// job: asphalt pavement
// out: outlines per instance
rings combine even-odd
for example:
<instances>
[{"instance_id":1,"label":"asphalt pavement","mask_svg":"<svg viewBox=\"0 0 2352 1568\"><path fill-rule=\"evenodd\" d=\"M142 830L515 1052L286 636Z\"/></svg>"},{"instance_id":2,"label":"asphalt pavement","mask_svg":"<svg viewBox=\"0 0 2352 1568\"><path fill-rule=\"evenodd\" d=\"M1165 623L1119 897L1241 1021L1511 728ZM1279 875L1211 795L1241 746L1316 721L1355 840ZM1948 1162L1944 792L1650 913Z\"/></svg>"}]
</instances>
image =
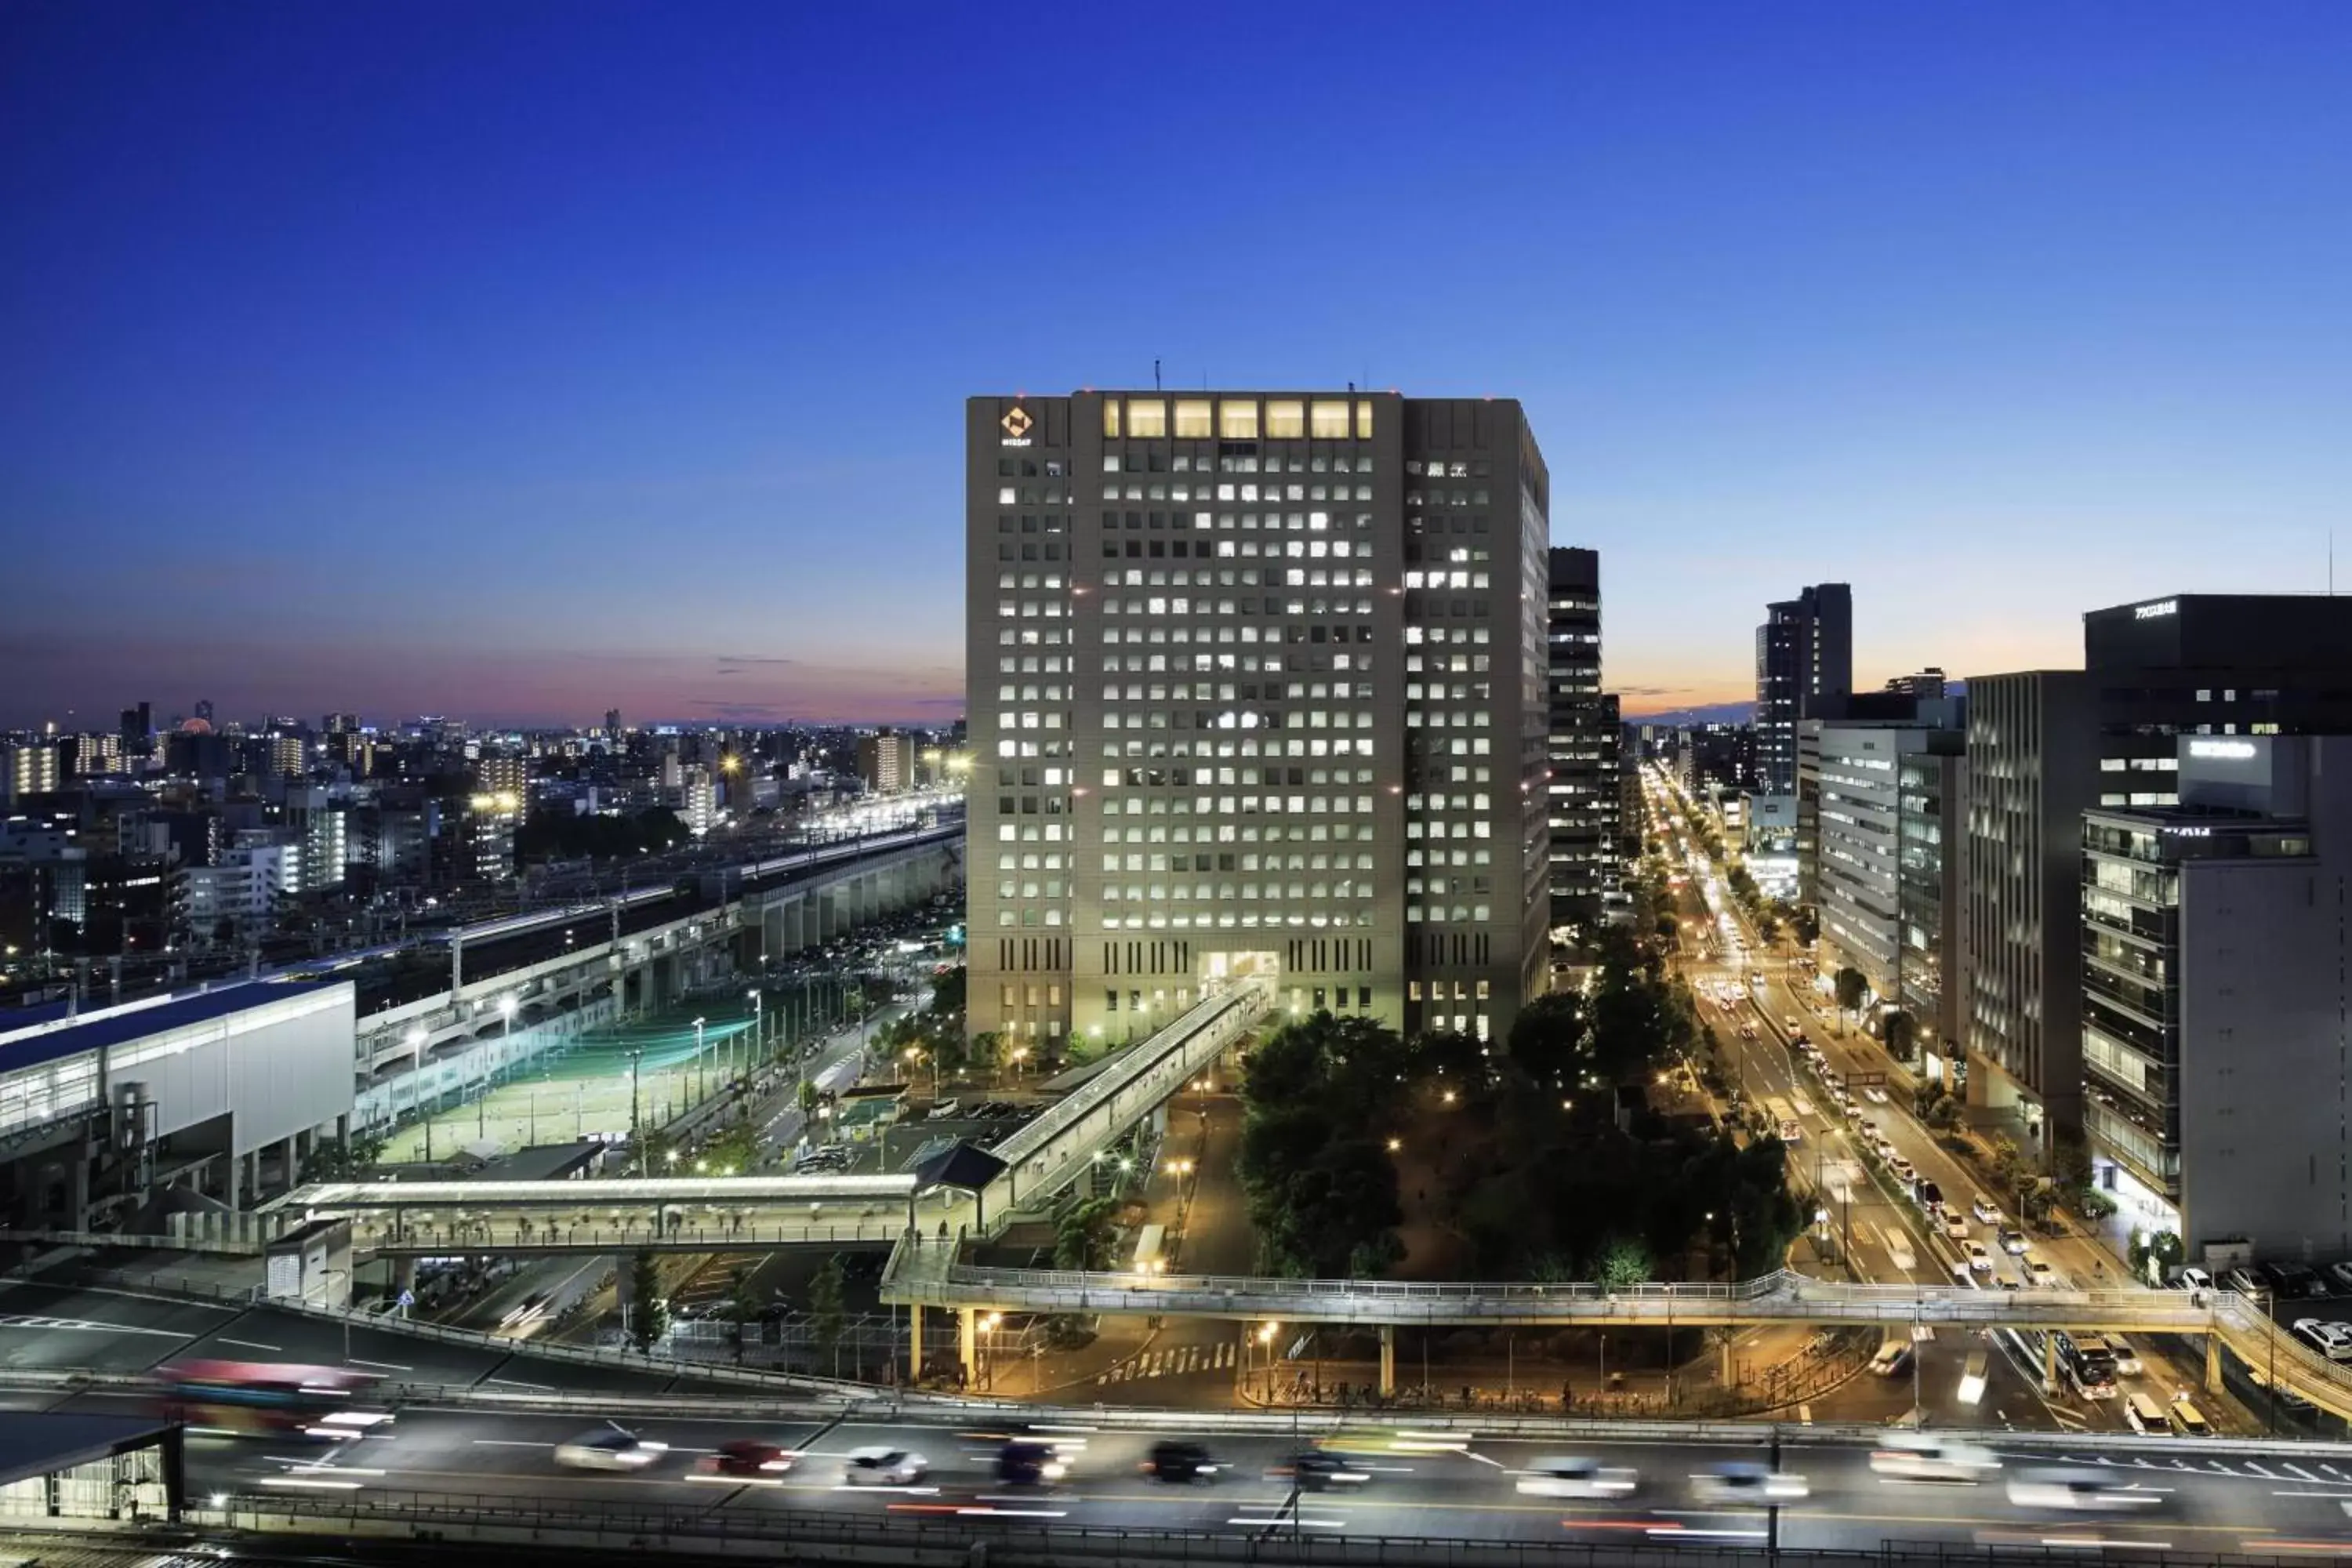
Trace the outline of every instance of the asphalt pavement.
<instances>
[{"instance_id":1,"label":"asphalt pavement","mask_svg":"<svg viewBox=\"0 0 2352 1568\"><path fill-rule=\"evenodd\" d=\"M542 1500L551 1505L655 1501L714 1510L823 1510L922 1515L948 1512L981 1529L991 1515L1075 1528L1126 1526L1241 1536L1276 1531L1517 1541L1622 1540L1629 1533L1665 1541L1763 1541L1769 1521L1760 1509L1728 1506L1702 1495L1695 1479L1723 1464L1763 1464L1803 1479L1808 1493L1778 1508L1778 1542L1786 1548L1864 1548L1889 1540L2091 1549L2105 1545L2181 1552L2352 1553L2352 1462L2198 1454L2196 1443L2058 1455L2015 1436L1985 1437L2000 1467L1975 1484L1895 1481L1872 1471L1869 1445L1810 1439L1799 1429L1742 1444L1468 1436L1426 1441L1393 1426L1367 1427L1329 1443L1363 1468L1361 1483L1298 1495L1268 1469L1307 1445L1280 1435L1221 1435L1123 1425L1115 1413L1034 1433L1066 1448L1071 1470L1061 1484L1028 1490L998 1483L992 1467L1004 1435L961 1419L817 1424L698 1417L636 1423L636 1436L667 1447L645 1470L627 1474L572 1472L555 1463L554 1446L596 1426L593 1419L407 1409L389 1435L322 1452L267 1439L198 1439L188 1448L190 1491L196 1496L322 1488L383 1496ZM2096 1468L2136 1496L2128 1510L2092 1514L2018 1506L2005 1485L2018 1472L2053 1465ZM1521 1493L1517 1483L1538 1458L1566 1452L1636 1472L1632 1496L1572 1502ZM1160 1486L1139 1471L1152 1445L1166 1436L1201 1443L1231 1469L1206 1486ZM719 1445L744 1437L774 1443L802 1454L795 1469L754 1484L699 1472ZM925 1455L929 1473L908 1488L851 1487L843 1479L846 1456L869 1446Z\"/></svg>"}]
</instances>

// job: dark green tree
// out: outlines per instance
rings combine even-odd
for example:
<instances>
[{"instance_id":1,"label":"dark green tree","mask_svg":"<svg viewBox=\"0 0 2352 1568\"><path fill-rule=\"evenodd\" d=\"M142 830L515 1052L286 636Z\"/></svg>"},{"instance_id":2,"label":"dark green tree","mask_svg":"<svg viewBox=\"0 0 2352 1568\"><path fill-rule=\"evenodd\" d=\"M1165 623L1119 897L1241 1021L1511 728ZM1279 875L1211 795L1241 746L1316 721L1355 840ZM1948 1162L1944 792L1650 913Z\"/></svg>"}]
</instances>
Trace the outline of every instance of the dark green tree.
<instances>
[{"instance_id":1,"label":"dark green tree","mask_svg":"<svg viewBox=\"0 0 2352 1568\"><path fill-rule=\"evenodd\" d=\"M1835 998L1841 1012L1858 1013L1864 1005L1868 990L1867 978L1856 968L1850 965L1838 968L1834 977Z\"/></svg>"},{"instance_id":2,"label":"dark green tree","mask_svg":"<svg viewBox=\"0 0 2352 1568\"><path fill-rule=\"evenodd\" d=\"M1535 1083L1552 1086L1566 1085L1587 1028L1582 996L1575 992L1550 994L1535 999L1522 1008L1513 1022L1505 1047L1507 1059Z\"/></svg>"},{"instance_id":3,"label":"dark green tree","mask_svg":"<svg viewBox=\"0 0 2352 1568\"><path fill-rule=\"evenodd\" d=\"M641 1352L646 1352L666 1335L669 1326L669 1305L663 1291L656 1254L649 1249L640 1249L632 1258L630 1281L631 1306L627 1329L630 1342Z\"/></svg>"},{"instance_id":4,"label":"dark green tree","mask_svg":"<svg viewBox=\"0 0 2352 1568\"><path fill-rule=\"evenodd\" d=\"M1119 1202L1110 1194L1077 1200L1064 1209L1057 1222L1054 1259L1056 1269L1099 1271L1112 1268L1115 1260L1116 1224Z\"/></svg>"},{"instance_id":5,"label":"dark green tree","mask_svg":"<svg viewBox=\"0 0 2352 1568\"><path fill-rule=\"evenodd\" d=\"M1897 1009L1888 1011L1882 1019L1881 1033L1890 1057L1896 1061L1907 1063L1915 1059L1916 1026L1910 1013Z\"/></svg>"},{"instance_id":6,"label":"dark green tree","mask_svg":"<svg viewBox=\"0 0 2352 1568\"><path fill-rule=\"evenodd\" d=\"M811 1279L808 1294L808 1306L813 1339L817 1349L830 1358L833 1376L839 1377L839 1349L845 1332L847 1319L845 1287L845 1273L839 1254L832 1255Z\"/></svg>"}]
</instances>

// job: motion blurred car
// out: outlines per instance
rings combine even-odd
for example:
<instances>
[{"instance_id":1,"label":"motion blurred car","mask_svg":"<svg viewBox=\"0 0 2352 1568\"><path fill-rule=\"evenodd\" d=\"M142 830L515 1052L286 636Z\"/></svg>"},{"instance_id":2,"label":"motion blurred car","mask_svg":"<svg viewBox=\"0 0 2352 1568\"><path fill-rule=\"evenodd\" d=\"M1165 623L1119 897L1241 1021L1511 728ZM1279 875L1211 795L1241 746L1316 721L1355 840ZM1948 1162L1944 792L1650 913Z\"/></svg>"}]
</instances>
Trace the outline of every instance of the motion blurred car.
<instances>
[{"instance_id":1,"label":"motion blurred car","mask_svg":"<svg viewBox=\"0 0 2352 1568\"><path fill-rule=\"evenodd\" d=\"M2134 1376L2141 1374L2145 1369L2144 1363L2125 1339L2111 1334L2105 1336L2118 1375Z\"/></svg>"},{"instance_id":2,"label":"motion blurred car","mask_svg":"<svg viewBox=\"0 0 2352 1568\"><path fill-rule=\"evenodd\" d=\"M1946 1218L1941 1227L1947 1237L1958 1242L1969 1242L1972 1236L1971 1227L1966 1219L1954 1215Z\"/></svg>"},{"instance_id":3,"label":"motion blurred car","mask_svg":"<svg viewBox=\"0 0 2352 1568\"><path fill-rule=\"evenodd\" d=\"M1302 1491L1318 1491L1364 1485L1370 1480L1370 1472L1336 1454L1312 1450L1297 1453L1266 1469L1266 1479L1292 1479Z\"/></svg>"},{"instance_id":4,"label":"motion blurred car","mask_svg":"<svg viewBox=\"0 0 2352 1568\"><path fill-rule=\"evenodd\" d=\"M910 1454L904 1448L851 1448L847 1462L841 1467L841 1479L853 1487L911 1487L931 1470L931 1462L919 1454Z\"/></svg>"},{"instance_id":5,"label":"motion blurred car","mask_svg":"<svg viewBox=\"0 0 2352 1568\"><path fill-rule=\"evenodd\" d=\"M1744 1461L1725 1463L1692 1478L1694 1498L1702 1502L1738 1506L1760 1506L1801 1500L1810 1496L1809 1483L1803 1476L1773 1470L1763 1464Z\"/></svg>"},{"instance_id":6,"label":"motion blurred car","mask_svg":"<svg viewBox=\"0 0 2352 1568\"><path fill-rule=\"evenodd\" d=\"M770 1443L747 1439L727 1441L701 1462L705 1473L751 1479L780 1476L793 1471L800 1457L795 1451Z\"/></svg>"},{"instance_id":7,"label":"motion blurred car","mask_svg":"<svg viewBox=\"0 0 2352 1568\"><path fill-rule=\"evenodd\" d=\"M1991 1274L1994 1266L1992 1257L1980 1243L1971 1240L1966 1244L1964 1250L1969 1268L1974 1273Z\"/></svg>"},{"instance_id":8,"label":"motion blurred car","mask_svg":"<svg viewBox=\"0 0 2352 1568\"><path fill-rule=\"evenodd\" d=\"M2160 1506L2164 1495L2125 1483L2116 1476L2093 1469L2047 1468L2021 1471L2007 1483L2008 1500L2017 1507L2074 1511L2119 1511Z\"/></svg>"},{"instance_id":9,"label":"motion blurred car","mask_svg":"<svg viewBox=\"0 0 2352 1568\"><path fill-rule=\"evenodd\" d=\"M2023 1231L2011 1227L2002 1226L1998 1231L1997 1236L2001 1250L2012 1256L2022 1257L2028 1249L2029 1244Z\"/></svg>"},{"instance_id":10,"label":"motion blurred car","mask_svg":"<svg viewBox=\"0 0 2352 1568\"><path fill-rule=\"evenodd\" d=\"M2339 1291L2352 1291L2352 1261L2338 1261L2328 1266L2326 1272L2331 1279L2335 1289Z\"/></svg>"},{"instance_id":11,"label":"motion blurred car","mask_svg":"<svg viewBox=\"0 0 2352 1568\"><path fill-rule=\"evenodd\" d=\"M1163 1441L1154 1445L1141 1468L1155 1480L1166 1484L1190 1484L1213 1479L1223 1468L1204 1446L1196 1443L1179 1441Z\"/></svg>"},{"instance_id":12,"label":"motion blurred car","mask_svg":"<svg viewBox=\"0 0 2352 1568\"><path fill-rule=\"evenodd\" d=\"M1631 1495L1638 1486L1638 1473L1631 1468L1603 1466L1591 1458L1552 1457L1537 1459L1517 1479L1516 1490L1526 1495L1577 1499L1612 1498Z\"/></svg>"},{"instance_id":13,"label":"motion blurred car","mask_svg":"<svg viewBox=\"0 0 2352 1568\"><path fill-rule=\"evenodd\" d=\"M646 1441L615 1425L583 1433L555 1447L554 1461L562 1468L608 1471L635 1471L653 1464L667 1449L665 1444Z\"/></svg>"},{"instance_id":14,"label":"motion blurred car","mask_svg":"<svg viewBox=\"0 0 2352 1568\"><path fill-rule=\"evenodd\" d=\"M1951 1482L1975 1482L2000 1466L1998 1458L1982 1447L1935 1435L1910 1433L1896 1435L1871 1456L1872 1471L1892 1479Z\"/></svg>"},{"instance_id":15,"label":"motion blurred car","mask_svg":"<svg viewBox=\"0 0 2352 1568\"><path fill-rule=\"evenodd\" d=\"M1055 1448L1045 1443L1025 1440L1005 1442L999 1452L996 1462L996 1477L1001 1483L1011 1486L1028 1487L1047 1485L1059 1481L1066 1473L1066 1465Z\"/></svg>"}]
</instances>

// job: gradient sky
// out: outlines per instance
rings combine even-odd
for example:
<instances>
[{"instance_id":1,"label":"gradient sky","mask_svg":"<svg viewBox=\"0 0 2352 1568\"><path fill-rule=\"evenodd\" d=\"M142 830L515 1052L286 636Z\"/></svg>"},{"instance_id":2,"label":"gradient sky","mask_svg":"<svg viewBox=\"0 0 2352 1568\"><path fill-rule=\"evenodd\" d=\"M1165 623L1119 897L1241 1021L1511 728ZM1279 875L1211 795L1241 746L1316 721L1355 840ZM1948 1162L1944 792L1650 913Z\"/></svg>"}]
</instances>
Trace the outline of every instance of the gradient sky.
<instances>
[{"instance_id":1,"label":"gradient sky","mask_svg":"<svg viewBox=\"0 0 2352 1568\"><path fill-rule=\"evenodd\" d=\"M1854 584L1858 682L1936 662L1958 674L2079 660L2081 610L2169 591L2318 591L2331 526L2352 512L2352 5L1735 4L1009 5L209 4L18 0L0 20L0 725L215 698L224 714L446 711L495 722L672 717L941 719L961 711L961 399L972 393L1145 384L1325 385L1522 398L1553 471L1553 539L1603 551L1607 675L1631 712L1752 695L1752 630L1765 601L1823 578Z\"/></svg>"}]
</instances>

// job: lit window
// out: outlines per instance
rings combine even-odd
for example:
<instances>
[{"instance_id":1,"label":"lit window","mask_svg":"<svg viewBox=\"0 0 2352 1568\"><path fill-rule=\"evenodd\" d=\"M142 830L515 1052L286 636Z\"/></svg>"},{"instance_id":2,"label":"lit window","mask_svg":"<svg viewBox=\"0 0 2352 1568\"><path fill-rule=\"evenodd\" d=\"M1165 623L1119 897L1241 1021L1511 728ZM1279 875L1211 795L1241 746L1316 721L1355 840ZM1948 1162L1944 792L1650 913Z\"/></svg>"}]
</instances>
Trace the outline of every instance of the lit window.
<instances>
[{"instance_id":1,"label":"lit window","mask_svg":"<svg viewBox=\"0 0 2352 1568\"><path fill-rule=\"evenodd\" d=\"M1358 439L1370 439L1373 433L1372 416L1373 404L1369 401L1360 401L1357 404L1356 434Z\"/></svg>"},{"instance_id":2,"label":"lit window","mask_svg":"<svg viewBox=\"0 0 2352 1568\"><path fill-rule=\"evenodd\" d=\"M1265 413L1265 436L1270 439L1302 439L1306 434L1306 416L1304 405L1297 401L1276 400L1266 403Z\"/></svg>"},{"instance_id":3,"label":"lit window","mask_svg":"<svg viewBox=\"0 0 2352 1568\"><path fill-rule=\"evenodd\" d=\"M1258 436L1258 409L1255 401L1228 399L1219 403L1219 435L1225 439L1255 439Z\"/></svg>"},{"instance_id":4,"label":"lit window","mask_svg":"<svg viewBox=\"0 0 2352 1568\"><path fill-rule=\"evenodd\" d=\"M1346 402L1336 400L1318 400L1310 405L1310 429L1313 437L1319 439L1346 439L1349 434L1349 406Z\"/></svg>"},{"instance_id":5,"label":"lit window","mask_svg":"<svg viewBox=\"0 0 2352 1568\"><path fill-rule=\"evenodd\" d=\"M1118 438L1121 436L1120 418L1120 404L1116 398L1106 398L1103 403L1103 436L1108 438Z\"/></svg>"},{"instance_id":6,"label":"lit window","mask_svg":"<svg viewBox=\"0 0 2352 1568\"><path fill-rule=\"evenodd\" d=\"M1178 399L1175 404L1174 417L1174 434L1178 438L1204 439L1213 436L1210 401L1206 399Z\"/></svg>"},{"instance_id":7,"label":"lit window","mask_svg":"<svg viewBox=\"0 0 2352 1568\"><path fill-rule=\"evenodd\" d=\"M1128 434L1130 437L1144 438L1163 437L1166 434L1166 406L1163 401L1157 399L1131 399L1127 408Z\"/></svg>"}]
</instances>

